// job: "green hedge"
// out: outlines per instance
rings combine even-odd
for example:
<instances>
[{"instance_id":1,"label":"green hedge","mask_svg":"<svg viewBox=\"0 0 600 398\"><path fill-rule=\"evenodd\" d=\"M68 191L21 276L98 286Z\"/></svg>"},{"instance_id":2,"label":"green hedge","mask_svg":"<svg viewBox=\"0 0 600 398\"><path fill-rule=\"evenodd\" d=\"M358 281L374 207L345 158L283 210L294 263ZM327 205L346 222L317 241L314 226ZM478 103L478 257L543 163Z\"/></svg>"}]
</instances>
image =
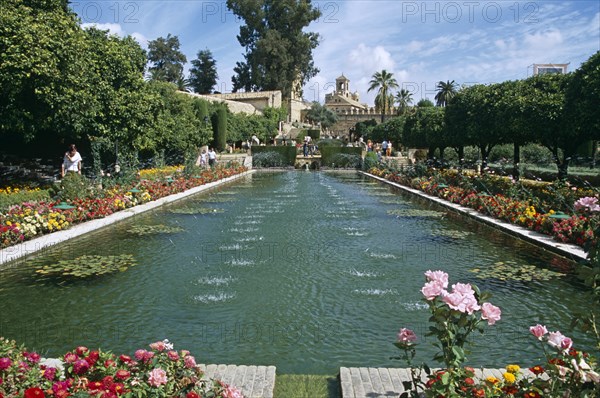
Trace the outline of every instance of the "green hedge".
<instances>
[{"instance_id":1,"label":"green hedge","mask_svg":"<svg viewBox=\"0 0 600 398\"><path fill-rule=\"evenodd\" d=\"M310 129L312 130L307 130L307 135L308 135L314 140L316 140L320 138L320 136L321 130L317 129Z\"/></svg>"},{"instance_id":2,"label":"green hedge","mask_svg":"<svg viewBox=\"0 0 600 398\"><path fill-rule=\"evenodd\" d=\"M356 147L343 147L326 146L318 148L322 156L321 161L323 166L339 168L337 167L346 168L360 168L362 165L362 148Z\"/></svg>"},{"instance_id":3,"label":"green hedge","mask_svg":"<svg viewBox=\"0 0 600 398\"><path fill-rule=\"evenodd\" d=\"M294 166L296 158L296 146L251 146L251 152L253 159L253 167L277 167Z\"/></svg>"}]
</instances>

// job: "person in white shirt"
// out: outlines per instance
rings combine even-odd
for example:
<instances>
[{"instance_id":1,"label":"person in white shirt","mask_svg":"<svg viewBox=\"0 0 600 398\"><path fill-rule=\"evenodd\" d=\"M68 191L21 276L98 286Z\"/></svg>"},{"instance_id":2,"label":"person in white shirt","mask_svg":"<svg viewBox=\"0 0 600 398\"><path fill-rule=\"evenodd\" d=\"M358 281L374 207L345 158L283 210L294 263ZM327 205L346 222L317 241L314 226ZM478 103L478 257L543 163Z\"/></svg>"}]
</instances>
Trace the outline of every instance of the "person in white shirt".
<instances>
[{"instance_id":1,"label":"person in white shirt","mask_svg":"<svg viewBox=\"0 0 600 398\"><path fill-rule=\"evenodd\" d=\"M208 163L211 168L216 164L216 157L217 157L216 153L213 148L210 148L208 152Z\"/></svg>"},{"instance_id":2,"label":"person in white shirt","mask_svg":"<svg viewBox=\"0 0 600 398\"><path fill-rule=\"evenodd\" d=\"M68 151L65 153L61 170L61 177L64 177L67 172L72 172L76 173L81 174L82 158L74 144L71 144Z\"/></svg>"}]
</instances>

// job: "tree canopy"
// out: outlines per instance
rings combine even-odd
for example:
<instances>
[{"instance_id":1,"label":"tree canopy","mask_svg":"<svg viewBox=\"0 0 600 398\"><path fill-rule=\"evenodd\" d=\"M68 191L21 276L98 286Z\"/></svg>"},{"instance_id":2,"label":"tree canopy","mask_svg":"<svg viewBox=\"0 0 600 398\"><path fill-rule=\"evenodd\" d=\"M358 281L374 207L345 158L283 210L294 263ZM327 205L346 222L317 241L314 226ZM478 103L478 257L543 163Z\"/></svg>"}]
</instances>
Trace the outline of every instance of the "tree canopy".
<instances>
[{"instance_id":1,"label":"tree canopy","mask_svg":"<svg viewBox=\"0 0 600 398\"><path fill-rule=\"evenodd\" d=\"M190 70L189 79L189 85L194 92L200 94L210 94L217 82L218 76L216 63L209 49L198 51L197 58L191 61L192 67Z\"/></svg>"},{"instance_id":2,"label":"tree canopy","mask_svg":"<svg viewBox=\"0 0 600 398\"><path fill-rule=\"evenodd\" d=\"M312 32L304 32L303 29L321 16L320 10L312 5L310 0L227 0L227 7L244 22L237 37L240 44L245 50L244 61L238 61L234 69L235 74L232 78L234 92L242 89L246 91L280 90L285 98L290 98L292 92L301 93L302 86L319 71L314 64L312 53L319 43L319 34Z\"/></svg>"},{"instance_id":3,"label":"tree canopy","mask_svg":"<svg viewBox=\"0 0 600 398\"><path fill-rule=\"evenodd\" d=\"M149 69L152 79L176 84L183 79L183 68L187 60L186 56L180 51L180 44L178 36L173 36L169 33L166 38L160 37L154 40L148 41L148 61L152 64Z\"/></svg>"}]
</instances>

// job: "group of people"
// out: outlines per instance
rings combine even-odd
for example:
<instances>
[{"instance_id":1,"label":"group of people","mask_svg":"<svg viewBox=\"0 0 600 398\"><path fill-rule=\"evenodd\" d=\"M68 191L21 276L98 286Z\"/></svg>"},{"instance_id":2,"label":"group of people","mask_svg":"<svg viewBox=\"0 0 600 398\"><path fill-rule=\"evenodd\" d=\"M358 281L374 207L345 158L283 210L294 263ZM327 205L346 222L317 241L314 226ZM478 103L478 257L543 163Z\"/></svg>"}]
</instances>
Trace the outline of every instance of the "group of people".
<instances>
[{"instance_id":1,"label":"group of people","mask_svg":"<svg viewBox=\"0 0 600 398\"><path fill-rule=\"evenodd\" d=\"M312 138L309 134L304 137L303 148L303 156L307 158L308 155L313 156L317 148L316 147L312 140Z\"/></svg>"},{"instance_id":2,"label":"group of people","mask_svg":"<svg viewBox=\"0 0 600 398\"><path fill-rule=\"evenodd\" d=\"M212 168L216 165L217 159L217 155L214 149L215 148L209 147L207 153L207 151L203 149L200 155L199 162L199 166L203 168L206 168L207 166Z\"/></svg>"},{"instance_id":3,"label":"group of people","mask_svg":"<svg viewBox=\"0 0 600 398\"><path fill-rule=\"evenodd\" d=\"M371 140L367 140L367 151L370 152L376 152L378 155L383 156L392 156L393 152L393 146L391 141L385 140L380 144L382 145L374 144Z\"/></svg>"}]
</instances>

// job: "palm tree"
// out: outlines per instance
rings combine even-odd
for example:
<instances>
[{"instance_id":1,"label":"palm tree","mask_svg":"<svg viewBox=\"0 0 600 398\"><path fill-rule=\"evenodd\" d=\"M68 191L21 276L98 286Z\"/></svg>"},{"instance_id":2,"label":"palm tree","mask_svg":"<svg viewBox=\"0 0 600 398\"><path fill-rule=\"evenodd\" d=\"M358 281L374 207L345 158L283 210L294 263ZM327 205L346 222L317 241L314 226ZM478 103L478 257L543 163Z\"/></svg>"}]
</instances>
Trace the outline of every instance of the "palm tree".
<instances>
[{"instance_id":1,"label":"palm tree","mask_svg":"<svg viewBox=\"0 0 600 398\"><path fill-rule=\"evenodd\" d=\"M378 94L375 101L377 106L381 111L381 121L383 124L385 115L390 108L390 100L390 96L389 92L393 89L398 88L398 84L392 73L387 72L385 69L380 72L376 72L372 77L372 79L369 84L368 92L378 88Z\"/></svg>"},{"instance_id":2,"label":"palm tree","mask_svg":"<svg viewBox=\"0 0 600 398\"><path fill-rule=\"evenodd\" d=\"M184 78L182 74L177 80L176 84L179 91L190 92L191 92L191 87L190 80L185 78Z\"/></svg>"},{"instance_id":3,"label":"palm tree","mask_svg":"<svg viewBox=\"0 0 600 398\"><path fill-rule=\"evenodd\" d=\"M413 100L412 95L412 93L405 89L400 89L402 90L398 91L395 97L395 101L398 105L398 113L401 114L407 113L406 112Z\"/></svg>"},{"instance_id":4,"label":"palm tree","mask_svg":"<svg viewBox=\"0 0 600 398\"><path fill-rule=\"evenodd\" d=\"M455 95L457 92L457 86L454 80L446 82L439 81L436 87L438 91L435 97L436 103L439 106L446 106L449 102Z\"/></svg>"}]
</instances>

